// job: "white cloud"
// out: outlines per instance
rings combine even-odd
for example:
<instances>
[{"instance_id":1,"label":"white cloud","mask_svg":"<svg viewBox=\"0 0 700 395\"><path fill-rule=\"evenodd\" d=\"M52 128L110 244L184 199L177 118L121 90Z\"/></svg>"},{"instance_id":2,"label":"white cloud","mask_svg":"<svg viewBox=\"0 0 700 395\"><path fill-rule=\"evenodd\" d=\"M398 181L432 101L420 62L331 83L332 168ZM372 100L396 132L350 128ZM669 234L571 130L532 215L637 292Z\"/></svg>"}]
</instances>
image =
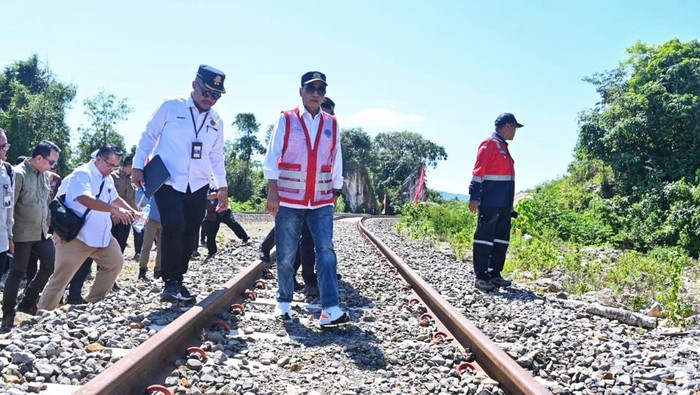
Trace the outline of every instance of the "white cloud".
<instances>
[{"instance_id":1,"label":"white cloud","mask_svg":"<svg viewBox=\"0 0 700 395\"><path fill-rule=\"evenodd\" d=\"M421 116L416 114L405 114L386 108L366 108L354 114L339 116L340 125L342 128L361 127L369 131L375 131L379 132L395 130L404 128L409 124L413 122L420 122L425 119Z\"/></svg>"}]
</instances>

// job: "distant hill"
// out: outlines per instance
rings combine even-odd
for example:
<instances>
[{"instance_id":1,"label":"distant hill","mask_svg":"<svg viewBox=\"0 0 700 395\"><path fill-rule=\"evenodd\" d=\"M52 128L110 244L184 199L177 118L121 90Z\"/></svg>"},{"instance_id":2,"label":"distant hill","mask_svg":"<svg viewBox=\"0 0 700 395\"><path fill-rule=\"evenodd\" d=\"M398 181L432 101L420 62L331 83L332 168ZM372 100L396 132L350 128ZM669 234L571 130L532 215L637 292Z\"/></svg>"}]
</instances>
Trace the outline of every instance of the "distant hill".
<instances>
[{"instance_id":1,"label":"distant hill","mask_svg":"<svg viewBox=\"0 0 700 395\"><path fill-rule=\"evenodd\" d=\"M444 192L438 191L443 199L448 200L452 200L456 199L461 201L465 201L465 202L469 201L469 195L451 193L449 192Z\"/></svg>"}]
</instances>

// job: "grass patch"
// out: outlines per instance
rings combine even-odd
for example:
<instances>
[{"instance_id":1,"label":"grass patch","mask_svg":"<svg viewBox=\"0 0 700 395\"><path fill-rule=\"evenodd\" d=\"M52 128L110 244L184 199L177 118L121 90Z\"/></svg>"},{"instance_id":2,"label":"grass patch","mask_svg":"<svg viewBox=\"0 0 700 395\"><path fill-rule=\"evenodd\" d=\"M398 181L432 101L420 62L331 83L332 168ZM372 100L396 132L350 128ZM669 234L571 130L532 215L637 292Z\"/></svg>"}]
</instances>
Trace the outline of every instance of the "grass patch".
<instances>
[{"instance_id":1,"label":"grass patch","mask_svg":"<svg viewBox=\"0 0 700 395\"><path fill-rule=\"evenodd\" d=\"M680 324L684 318L693 314L692 295L688 295L687 284L698 280L698 262L687 255L680 247L658 247L644 253L632 250L623 251L597 245L586 245L571 241L563 241L557 228L537 223L531 214L514 221L509 252L503 273L517 277L526 272L537 278L550 276L556 272L565 290L571 294L580 295L588 292L609 289L615 296L617 301L632 311L642 311L655 302L661 303L672 323ZM398 225L399 231L406 231L411 237L428 239L434 242L448 242L461 260L472 249L473 235L476 225L476 216L469 211L467 203L450 202L444 205L421 204L404 208ZM525 234L518 225L524 219L528 229L537 229L535 234Z\"/></svg>"}]
</instances>

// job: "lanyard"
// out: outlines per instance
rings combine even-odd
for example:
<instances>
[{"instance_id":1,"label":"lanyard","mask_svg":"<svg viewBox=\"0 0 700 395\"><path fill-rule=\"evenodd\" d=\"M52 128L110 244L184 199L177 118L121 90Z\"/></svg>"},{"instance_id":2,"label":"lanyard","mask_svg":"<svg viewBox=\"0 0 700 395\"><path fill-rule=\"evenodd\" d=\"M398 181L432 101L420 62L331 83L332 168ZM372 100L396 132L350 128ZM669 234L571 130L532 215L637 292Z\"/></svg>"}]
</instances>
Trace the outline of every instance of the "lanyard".
<instances>
[{"instance_id":1,"label":"lanyard","mask_svg":"<svg viewBox=\"0 0 700 395\"><path fill-rule=\"evenodd\" d=\"M199 128L196 127L196 124L192 109L190 106L189 111L190 109L191 118L193 123L193 127L195 132L195 140L198 140L198 135L202 128L203 127L208 115L208 111L206 114L205 112L205 117L202 122Z\"/></svg>"}]
</instances>

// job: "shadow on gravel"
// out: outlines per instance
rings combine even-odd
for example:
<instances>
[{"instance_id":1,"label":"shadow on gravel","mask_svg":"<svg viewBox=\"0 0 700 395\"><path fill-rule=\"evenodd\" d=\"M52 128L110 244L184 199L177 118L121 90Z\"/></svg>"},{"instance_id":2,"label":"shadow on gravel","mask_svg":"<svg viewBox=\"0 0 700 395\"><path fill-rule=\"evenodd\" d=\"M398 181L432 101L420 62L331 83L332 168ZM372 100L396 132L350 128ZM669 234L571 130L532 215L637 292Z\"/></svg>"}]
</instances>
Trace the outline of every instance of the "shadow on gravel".
<instances>
[{"instance_id":1,"label":"shadow on gravel","mask_svg":"<svg viewBox=\"0 0 700 395\"><path fill-rule=\"evenodd\" d=\"M308 348L325 348L334 344L343 348L345 353L354 363L358 369L365 370L375 370L385 368L386 364L384 353L377 347L372 345L380 340L373 333L361 329L352 322L358 318L352 315L350 324L334 328L319 329L305 326L297 320L284 322L284 326L289 336L294 338L301 344Z\"/></svg>"},{"instance_id":2,"label":"shadow on gravel","mask_svg":"<svg viewBox=\"0 0 700 395\"><path fill-rule=\"evenodd\" d=\"M494 292L484 293L487 295L504 299L509 300L515 301L534 302L534 301L542 298L533 292L528 290L515 288L516 287L509 287L503 290L499 290L499 292Z\"/></svg>"}]
</instances>

